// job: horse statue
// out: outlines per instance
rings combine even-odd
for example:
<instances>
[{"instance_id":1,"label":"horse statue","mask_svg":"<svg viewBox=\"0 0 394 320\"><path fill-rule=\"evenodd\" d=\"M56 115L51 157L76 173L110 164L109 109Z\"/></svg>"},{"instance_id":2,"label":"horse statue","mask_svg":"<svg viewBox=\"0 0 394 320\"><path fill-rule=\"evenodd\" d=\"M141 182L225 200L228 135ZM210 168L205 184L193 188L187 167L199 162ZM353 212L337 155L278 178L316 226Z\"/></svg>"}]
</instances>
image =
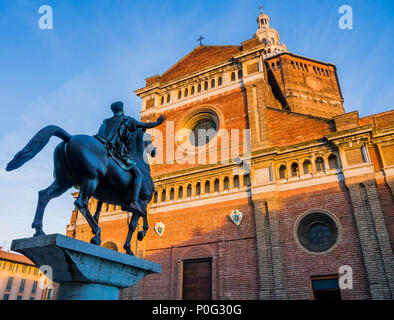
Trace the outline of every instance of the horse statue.
<instances>
[{"instance_id":1,"label":"horse statue","mask_svg":"<svg viewBox=\"0 0 394 320\"><path fill-rule=\"evenodd\" d=\"M39 131L17 155L8 164L5 170L10 171L17 169L37 155L48 143L51 137L55 136L63 140L54 150L54 182L46 189L39 192L39 199L32 227L36 232L33 237L44 236L43 227L43 217L45 209L50 200L60 196L75 185L80 189L79 194L74 204L86 219L94 235L90 242L100 247L101 241L101 230L98 223L102 204L107 203L125 208L131 200L130 190L133 180L133 174L121 168L110 155L106 147L95 137L86 135L78 135L72 136L58 126L47 126ZM143 231L138 232L138 241L143 240L149 228L146 209L153 196L154 186L150 173L150 168L146 153L154 157L156 152L149 135L142 128L137 128L134 134L127 136L135 140L133 144L135 149L129 151L134 153L138 167L143 174L144 180L142 184L139 199L140 206L144 212L134 212L129 225L129 229L124 248L127 254L134 255L130 246L131 239L137 227L139 219L142 215L143 221ZM98 200L98 207L93 217L89 210L88 205L91 196Z\"/></svg>"}]
</instances>

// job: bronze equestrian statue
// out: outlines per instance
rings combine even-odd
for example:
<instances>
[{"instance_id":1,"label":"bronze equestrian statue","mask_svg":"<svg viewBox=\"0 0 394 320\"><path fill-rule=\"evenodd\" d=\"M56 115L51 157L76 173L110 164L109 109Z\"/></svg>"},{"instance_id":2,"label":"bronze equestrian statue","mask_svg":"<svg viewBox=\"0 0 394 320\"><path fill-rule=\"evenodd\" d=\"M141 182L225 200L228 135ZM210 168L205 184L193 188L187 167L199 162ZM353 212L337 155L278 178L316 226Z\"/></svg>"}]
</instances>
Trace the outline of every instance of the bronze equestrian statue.
<instances>
[{"instance_id":1,"label":"bronze equestrian statue","mask_svg":"<svg viewBox=\"0 0 394 320\"><path fill-rule=\"evenodd\" d=\"M62 129L56 126L49 126L40 130L21 151L17 153L12 161L8 163L6 170L11 171L17 169L37 155L47 144L53 135L63 140L56 148L54 152L54 171L55 181L46 189L39 192L39 199L32 228L36 230L35 237L46 235L42 228L45 208L51 199L58 197L74 186L80 189L79 195L74 204L86 219L94 235L90 242L97 245L101 244L100 228L98 224L99 215L103 203L121 206L123 210L133 213L124 247L127 254L133 255L130 244L131 239L140 217L144 220L143 230L138 235L138 240L142 241L149 227L147 219L147 206L153 197L154 185L150 173L150 168L146 153L148 153L154 158L156 151L146 130L161 125L166 119L165 115L161 115L155 123L144 123L124 115L123 103L117 102L110 106L115 116L105 120L96 136L80 135L72 136ZM91 197L95 198L99 201L94 218L88 208L88 204Z\"/></svg>"}]
</instances>

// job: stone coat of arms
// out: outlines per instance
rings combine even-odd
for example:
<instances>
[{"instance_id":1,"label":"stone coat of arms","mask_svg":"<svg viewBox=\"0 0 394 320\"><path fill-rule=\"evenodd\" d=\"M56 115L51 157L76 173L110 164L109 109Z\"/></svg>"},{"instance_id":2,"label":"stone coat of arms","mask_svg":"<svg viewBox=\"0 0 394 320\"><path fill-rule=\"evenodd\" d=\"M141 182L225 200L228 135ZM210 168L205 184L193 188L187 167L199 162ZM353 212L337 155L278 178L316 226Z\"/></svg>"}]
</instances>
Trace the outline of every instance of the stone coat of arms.
<instances>
[{"instance_id":1,"label":"stone coat of arms","mask_svg":"<svg viewBox=\"0 0 394 320\"><path fill-rule=\"evenodd\" d=\"M155 232L161 237L164 233L165 229L165 225L161 222L160 222L156 223L156 224L154 228Z\"/></svg>"},{"instance_id":2,"label":"stone coat of arms","mask_svg":"<svg viewBox=\"0 0 394 320\"><path fill-rule=\"evenodd\" d=\"M235 225L239 226L241 224L243 217L243 213L241 211L237 210L233 210L230 214L229 216L231 220Z\"/></svg>"}]
</instances>

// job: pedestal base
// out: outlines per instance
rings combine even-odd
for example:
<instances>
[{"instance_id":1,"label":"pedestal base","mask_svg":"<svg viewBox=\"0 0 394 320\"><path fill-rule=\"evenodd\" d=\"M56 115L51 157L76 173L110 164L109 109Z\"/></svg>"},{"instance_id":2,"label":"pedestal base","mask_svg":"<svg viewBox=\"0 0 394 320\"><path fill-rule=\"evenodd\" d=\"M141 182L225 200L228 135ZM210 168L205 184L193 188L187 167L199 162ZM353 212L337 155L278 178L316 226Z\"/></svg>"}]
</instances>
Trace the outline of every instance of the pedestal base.
<instances>
[{"instance_id":1,"label":"pedestal base","mask_svg":"<svg viewBox=\"0 0 394 320\"><path fill-rule=\"evenodd\" d=\"M124 254L77 240L58 234L17 240L12 241L11 250L22 253L35 263L37 267L47 266L51 269L53 278L51 280L59 284L57 300L118 300L119 294L119 289L127 288L133 285L149 274L161 272L161 265Z\"/></svg>"},{"instance_id":2,"label":"pedestal base","mask_svg":"<svg viewBox=\"0 0 394 320\"><path fill-rule=\"evenodd\" d=\"M57 294L57 300L118 300L119 294L119 288L111 286L99 284L90 283L70 282L65 282L60 284Z\"/></svg>"}]
</instances>

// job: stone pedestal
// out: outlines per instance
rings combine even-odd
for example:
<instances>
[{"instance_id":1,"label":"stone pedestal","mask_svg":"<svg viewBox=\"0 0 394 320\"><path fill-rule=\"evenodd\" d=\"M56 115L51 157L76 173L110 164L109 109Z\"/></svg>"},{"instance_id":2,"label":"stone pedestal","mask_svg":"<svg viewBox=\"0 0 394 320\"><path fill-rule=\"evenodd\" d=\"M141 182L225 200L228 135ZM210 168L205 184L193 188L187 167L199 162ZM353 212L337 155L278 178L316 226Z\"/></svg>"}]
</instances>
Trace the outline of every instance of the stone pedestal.
<instances>
[{"instance_id":1,"label":"stone pedestal","mask_svg":"<svg viewBox=\"0 0 394 320\"><path fill-rule=\"evenodd\" d=\"M161 265L124 254L77 240L58 234L54 234L41 237L21 239L12 241L11 250L21 253L30 259L39 267L46 265L52 268L53 282L59 283L59 287L57 297L58 300L118 300L119 294L119 289L127 288L133 285L149 274L161 272Z\"/></svg>"}]
</instances>

